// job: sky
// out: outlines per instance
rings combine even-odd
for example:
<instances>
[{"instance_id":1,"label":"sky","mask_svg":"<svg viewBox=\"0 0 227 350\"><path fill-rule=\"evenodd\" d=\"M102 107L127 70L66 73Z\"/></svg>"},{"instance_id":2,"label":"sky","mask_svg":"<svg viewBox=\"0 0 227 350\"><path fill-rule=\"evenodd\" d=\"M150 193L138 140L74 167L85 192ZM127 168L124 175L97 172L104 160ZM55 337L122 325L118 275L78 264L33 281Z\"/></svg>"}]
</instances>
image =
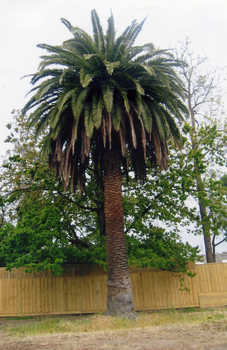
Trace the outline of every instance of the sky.
<instances>
[{"instance_id":1,"label":"sky","mask_svg":"<svg viewBox=\"0 0 227 350\"><path fill-rule=\"evenodd\" d=\"M136 44L141 45L151 41L156 48L167 49L174 49L179 41L185 41L189 37L195 56L207 57L213 66L222 68L227 65L227 47L226 43L227 35L227 0L221 0L84 0L0 0L0 43L1 47L0 60L0 97L1 105L0 128L0 157L3 158L9 146L3 142L8 134L8 129L4 126L12 121L12 111L22 109L29 97L25 95L31 90L30 79L22 77L36 72L40 61L40 57L44 52L35 45L43 43L54 45L59 45L65 40L71 38L71 34L61 22L60 18L67 18L73 26L77 26L92 34L90 10L96 9L105 32L111 9L114 16L117 35L121 34L126 27L135 19L141 21L147 17L142 31L138 37ZM203 244L201 237L200 247Z\"/></svg>"}]
</instances>

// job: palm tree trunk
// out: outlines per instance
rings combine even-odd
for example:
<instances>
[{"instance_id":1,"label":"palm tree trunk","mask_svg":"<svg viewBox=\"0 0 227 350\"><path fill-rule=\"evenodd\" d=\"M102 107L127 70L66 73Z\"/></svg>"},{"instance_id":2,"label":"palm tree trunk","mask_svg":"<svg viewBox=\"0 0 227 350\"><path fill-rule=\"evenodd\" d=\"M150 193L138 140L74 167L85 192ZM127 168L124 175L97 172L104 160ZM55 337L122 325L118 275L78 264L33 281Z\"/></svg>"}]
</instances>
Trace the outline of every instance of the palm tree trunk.
<instances>
[{"instance_id":1,"label":"palm tree trunk","mask_svg":"<svg viewBox=\"0 0 227 350\"><path fill-rule=\"evenodd\" d=\"M104 192L105 214L106 232L107 254L108 269L107 290L107 315L115 315L122 317L134 318L135 317L131 282L127 257L125 236L124 231L124 224L122 198L122 185L120 165L120 157L118 151L107 150L104 156Z\"/></svg>"}]
</instances>

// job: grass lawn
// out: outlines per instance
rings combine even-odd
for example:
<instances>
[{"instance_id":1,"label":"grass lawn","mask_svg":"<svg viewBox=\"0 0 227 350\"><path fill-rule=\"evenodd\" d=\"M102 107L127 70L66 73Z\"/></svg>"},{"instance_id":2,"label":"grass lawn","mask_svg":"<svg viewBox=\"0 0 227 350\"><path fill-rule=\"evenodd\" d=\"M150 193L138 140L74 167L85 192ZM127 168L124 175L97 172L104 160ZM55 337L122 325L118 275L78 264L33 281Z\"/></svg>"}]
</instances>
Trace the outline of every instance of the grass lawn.
<instances>
[{"instance_id":1,"label":"grass lawn","mask_svg":"<svg viewBox=\"0 0 227 350\"><path fill-rule=\"evenodd\" d=\"M26 336L45 334L89 332L94 332L102 330L102 332L108 331L140 329L144 329L148 327L168 326L172 325L201 324L216 322L223 320L227 320L227 309L197 309L191 308L176 310L172 309L161 311L157 311L144 313L138 313L138 318L132 320L106 316L102 314L90 315L72 315L58 316L26 317L4 318L0 318L0 332L6 332L11 335Z\"/></svg>"}]
</instances>

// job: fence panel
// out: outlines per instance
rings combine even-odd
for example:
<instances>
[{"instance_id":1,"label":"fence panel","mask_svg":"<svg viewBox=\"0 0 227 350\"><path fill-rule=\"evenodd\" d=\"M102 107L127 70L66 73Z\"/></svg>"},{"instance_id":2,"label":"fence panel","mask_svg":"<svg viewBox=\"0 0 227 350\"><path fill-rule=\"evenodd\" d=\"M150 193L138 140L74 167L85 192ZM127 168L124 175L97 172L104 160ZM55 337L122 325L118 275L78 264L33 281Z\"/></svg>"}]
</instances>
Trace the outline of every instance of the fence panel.
<instances>
[{"instance_id":1,"label":"fence panel","mask_svg":"<svg viewBox=\"0 0 227 350\"><path fill-rule=\"evenodd\" d=\"M195 279L185 276L184 277L183 287L186 287L188 291L181 291L182 287L179 279L183 277L182 275L175 275L170 272L152 269L141 269L140 272L131 270L131 274L133 289L133 293L135 308L136 310L140 310L159 309L175 307L175 308L186 307L195 307L199 306L198 297L196 289L196 283Z\"/></svg>"},{"instance_id":2,"label":"fence panel","mask_svg":"<svg viewBox=\"0 0 227 350\"><path fill-rule=\"evenodd\" d=\"M197 275L196 275L199 292L202 293L208 293L223 292L227 291L227 264L223 263L212 263L210 264L196 265L196 271Z\"/></svg>"},{"instance_id":3,"label":"fence panel","mask_svg":"<svg viewBox=\"0 0 227 350\"><path fill-rule=\"evenodd\" d=\"M0 268L0 316L42 315L79 313L93 313L105 311L106 307L107 290L106 283L107 275L100 267L88 266L65 266L61 277L56 277L50 272L46 272L27 274L20 269L14 270L10 273L4 268ZM193 268L196 273L196 277L192 278L184 275L184 287L188 287L189 291L181 291L180 279L182 275L176 276L170 272L153 269L130 269L131 276L135 310L146 310L170 308L221 306L227 304L227 264L217 263L194 266Z\"/></svg>"}]
</instances>

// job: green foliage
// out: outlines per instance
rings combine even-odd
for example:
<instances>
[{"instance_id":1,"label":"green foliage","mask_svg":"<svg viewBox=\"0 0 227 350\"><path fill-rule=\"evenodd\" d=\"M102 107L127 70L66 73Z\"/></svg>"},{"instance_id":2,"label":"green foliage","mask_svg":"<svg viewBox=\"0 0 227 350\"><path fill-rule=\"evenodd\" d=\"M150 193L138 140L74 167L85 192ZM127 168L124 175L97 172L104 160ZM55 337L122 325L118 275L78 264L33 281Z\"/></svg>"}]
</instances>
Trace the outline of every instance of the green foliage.
<instances>
[{"instance_id":1,"label":"green foliage","mask_svg":"<svg viewBox=\"0 0 227 350\"><path fill-rule=\"evenodd\" d=\"M153 228L146 236L141 239L141 237L129 236L127 238L127 243L129 262L130 265L139 267L141 268L146 267L150 267L157 268L170 271L187 273L187 265L189 261L195 261L199 254L199 250L198 247L193 248L187 243L183 244L179 235L175 232L165 232L165 230L160 228Z\"/></svg>"},{"instance_id":2,"label":"green foliage","mask_svg":"<svg viewBox=\"0 0 227 350\"><path fill-rule=\"evenodd\" d=\"M64 191L62 184L56 179L55 174L48 169L48 164L39 158L39 143L42 139L35 144L33 134L28 135L24 128L27 119L19 114L15 114L15 124L12 130L14 147L13 152L5 162L1 172L1 191L2 225L0 229L0 264L9 268L23 266L27 271L53 270L56 274L60 274L62 264L98 264L107 269L103 189L101 181L98 185L94 179L94 169L90 166L87 182L86 190L80 197L78 192L73 194L68 191ZM185 207L185 202L193 182L191 177L190 164L185 165L185 154L173 152L170 158L170 169L165 173L152 169L147 169L149 181L142 185L133 179L123 184L123 197L126 237L129 265L134 266L144 266L186 272L187 260L194 260L198 255L198 248L193 248L181 242L177 229L178 224L185 225L195 219L193 210ZM166 224L167 230L155 227L155 221L158 217Z\"/></svg>"},{"instance_id":3,"label":"green foliage","mask_svg":"<svg viewBox=\"0 0 227 350\"><path fill-rule=\"evenodd\" d=\"M227 187L227 174L226 174L222 176L221 179L221 183L223 187Z\"/></svg>"}]
</instances>

